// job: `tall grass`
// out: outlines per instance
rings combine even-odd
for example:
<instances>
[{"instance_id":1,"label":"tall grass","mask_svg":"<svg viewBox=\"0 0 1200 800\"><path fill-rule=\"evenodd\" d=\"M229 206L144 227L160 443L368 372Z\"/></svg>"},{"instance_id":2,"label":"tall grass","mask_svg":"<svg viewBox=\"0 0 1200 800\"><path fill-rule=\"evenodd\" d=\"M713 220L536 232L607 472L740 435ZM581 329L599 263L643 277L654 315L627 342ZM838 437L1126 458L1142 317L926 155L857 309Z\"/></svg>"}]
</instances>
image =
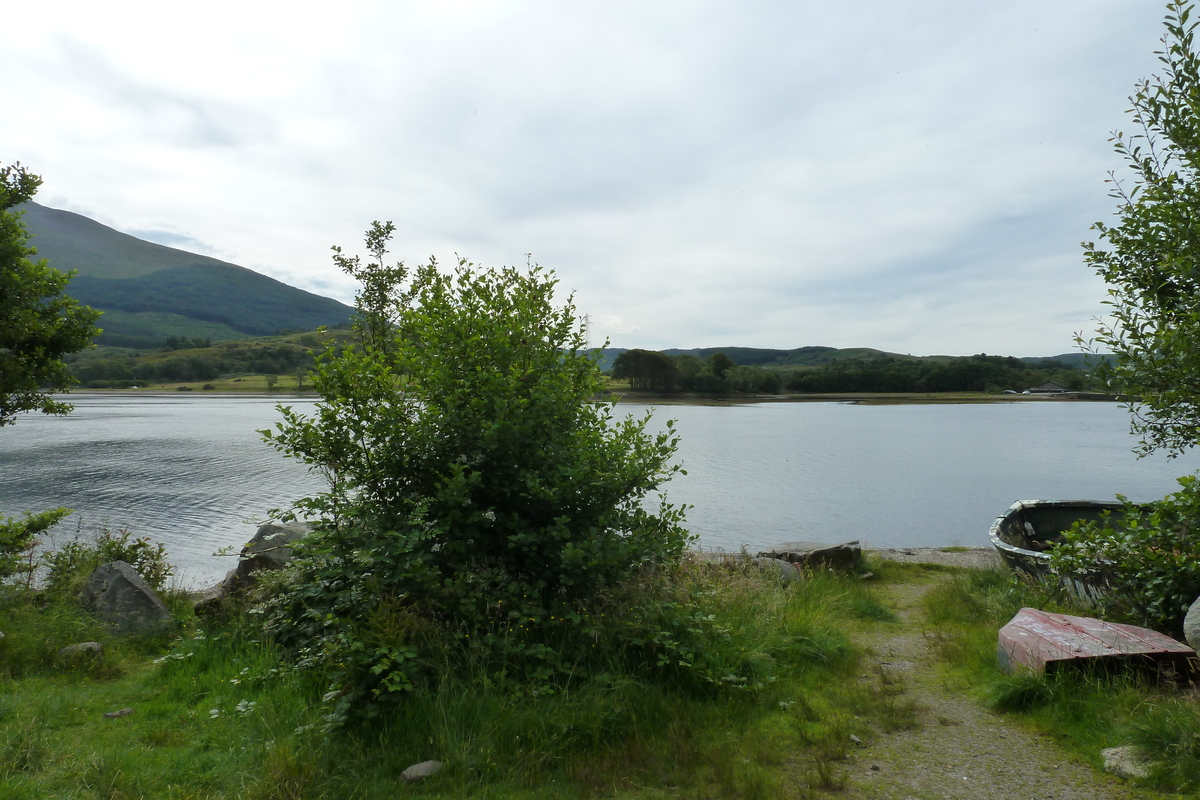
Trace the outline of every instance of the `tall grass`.
<instances>
[{"instance_id":1,"label":"tall grass","mask_svg":"<svg viewBox=\"0 0 1200 800\"><path fill-rule=\"evenodd\" d=\"M867 740L879 730L916 724L901 690L877 677L860 680L849 630L891 623L871 588L852 577L815 574L809 580L785 585L756 569L690 564L670 577L694 600L713 659L756 684L690 685L652 669L640 669L619 651L596 659L587 673L553 684L496 680L496 663L475 658L469 649L446 653L436 680L378 719L330 730L322 697L329 676L295 668L260 634L252 614L210 624L188 619L172 641L116 642L81 613L25 595L23 605L10 597L0 662L0 797L106 797L390 798L398 796L563 797L668 793L694 797L760 798L807 793L844 784L842 761L852 733ZM96 666L64 669L49 655L82 635L104 642L106 651ZM421 784L400 784L402 769L429 758L447 764L439 774ZM127 707L133 712L110 720L102 715Z\"/></svg>"}]
</instances>

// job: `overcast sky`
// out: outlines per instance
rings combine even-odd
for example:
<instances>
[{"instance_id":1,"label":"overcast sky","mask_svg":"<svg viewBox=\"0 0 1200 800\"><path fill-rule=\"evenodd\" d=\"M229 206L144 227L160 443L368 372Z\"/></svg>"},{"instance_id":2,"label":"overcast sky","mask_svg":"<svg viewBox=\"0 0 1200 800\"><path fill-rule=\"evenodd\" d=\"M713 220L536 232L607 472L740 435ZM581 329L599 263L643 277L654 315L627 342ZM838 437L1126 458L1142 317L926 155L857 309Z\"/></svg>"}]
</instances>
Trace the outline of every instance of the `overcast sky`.
<instances>
[{"instance_id":1,"label":"overcast sky","mask_svg":"<svg viewBox=\"0 0 1200 800\"><path fill-rule=\"evenodd\" d=\"M20 161L44 177L39 203L81 213L133 235L232 261L305 289L350 301L355 287L330 262L330 244L356 251L371 219L391 219L399 229L392 253L411 264L435 255L448 265L456 252L486 266L538 262L554 270L592 322L593 342L647 348L722 346L865 346L906 353L1048 355L1071 351L1073 333L1092 330L1106 290L1080 257L1091 223L1112 216L1105 173L1125 169L1106 139L1123 125L1133 82L1154 73L1165 5L1129 0L720 2L355 2L317 5L213 0L201 4L41 1L6 5L0 32L0 162Z\"/></svg>"}]
</instances>

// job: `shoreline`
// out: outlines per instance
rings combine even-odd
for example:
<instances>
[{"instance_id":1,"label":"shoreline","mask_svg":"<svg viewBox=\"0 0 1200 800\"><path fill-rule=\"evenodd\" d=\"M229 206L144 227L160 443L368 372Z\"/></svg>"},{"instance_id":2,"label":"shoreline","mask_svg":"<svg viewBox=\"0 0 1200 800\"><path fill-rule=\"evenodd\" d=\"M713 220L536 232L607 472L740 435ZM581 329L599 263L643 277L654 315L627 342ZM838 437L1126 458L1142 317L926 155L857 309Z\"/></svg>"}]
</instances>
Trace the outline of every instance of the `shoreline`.
<instances>
[{"instance_id":1,"label":"shoreline","mask_svg":"<svg viewBox=\"0 0 1200 800\"><path fill-rule=\"evenodd\" d=\"M712 397L696 394L637 394L612 392L609 398L619 404L657 405L734 406L774 403L842 403L858 405L916 405L1048 402L1123 402L1121 397L1104 393L1071 392L1056 394L996 394L956 392L938 393L835 393L821 394L801 393L770 395L743 395ZM82 389L55 396L68 398L72 396L201 397L242 397L314 400L322 398L316 392L245 390L208 390L174 387L148 388L131 389Z\"/></svg>"}]
</instances>

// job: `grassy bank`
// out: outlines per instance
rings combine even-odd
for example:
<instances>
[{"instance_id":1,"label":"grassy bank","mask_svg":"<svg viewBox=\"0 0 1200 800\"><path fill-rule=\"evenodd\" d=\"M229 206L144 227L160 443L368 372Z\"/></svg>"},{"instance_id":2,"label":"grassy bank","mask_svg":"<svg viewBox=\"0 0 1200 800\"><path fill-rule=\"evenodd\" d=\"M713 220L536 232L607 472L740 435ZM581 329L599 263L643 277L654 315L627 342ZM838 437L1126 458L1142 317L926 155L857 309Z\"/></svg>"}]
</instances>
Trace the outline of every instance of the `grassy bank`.
<instances>
[{"instance_id":1,"label":"grassy bank","mask_svg":"<svg viewBox=\"0 0 1200 800\"><path fill-rule=\"evenodd\" d=\"M760 570L691 563L670 577L699 601L695 625L711 626L730 653L758 664L759 685L690 686L662 679L615 656L605 669L549 684L512 681L501 665L474 658L469 648L447 655L434 680L382 718L330 730L326 724L325 675L294 669L259 633L253 614L214 623L196 619L179 596L174 603L178 626L171 637L139 641L117 640L82 613L67 596L32 595L8 587L0 614L5 635L0 641L0 796L16 798L232 797L277 798L436 796L475 797L683 796L688 797L805 797L838 783L840 761L853 741L914 723L912 710L887 684L857 678L859 657L848 634L896 625L873 585L853 576L814 575L811 580L786 585ZM103 643L104 654L93 660L65 663L55 656L60 647L87 639ZM428 758L446 762L445 770L422 784L402 784L400 771ZM112 719L103 715L127 708L133 711Z\"/></svg>"},{"instance_id":2,"label":"grassy bank","mask_svg":"<svg viewBox=\"0 0 1200 800\"><path fill-rule=\"evenodd\" d=\"M1065 604L1032 586L1014 581L1006 570L971 570L935 587L925 597L926 615L948 667L960 679L959 686L993 709L1010 714L1050 736L1098 768L1102 767L1101 749L1133 744L1154 763L1149 777L1141 784L1163 791L1179 792L1189 797L1200 795L1200 711L1194 686L1152 680L1140 673L1106 675L1091 671L1066 671L1052 678L1024 674L1006 675L997 667L996 652L998 631L1024 606L1089 616L1089 610Z\"/></svg>"}]
</instances>

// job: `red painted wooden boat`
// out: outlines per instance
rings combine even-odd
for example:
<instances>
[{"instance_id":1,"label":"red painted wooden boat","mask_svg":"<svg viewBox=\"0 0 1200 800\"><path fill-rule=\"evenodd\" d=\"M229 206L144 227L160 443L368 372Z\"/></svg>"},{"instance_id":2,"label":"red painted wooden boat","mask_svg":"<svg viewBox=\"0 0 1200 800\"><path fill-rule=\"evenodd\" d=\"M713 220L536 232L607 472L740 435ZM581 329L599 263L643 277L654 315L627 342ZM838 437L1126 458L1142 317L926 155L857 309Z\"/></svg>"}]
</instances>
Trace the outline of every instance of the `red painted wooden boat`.
<instances>
[{"instance_id":1,"label":"red painted wooden boat","mask_svg":"<svg viewBox=\"0 0 1200 800\"><path fill-rule=\"evenodd\" d=\"M1009 673L1024 669L1037 673L1053 673L1065 666L1147 667L1184 676L1195 675L1200 665L1192 648L1153 630L1089 618L1043 612L1036 609L1024 608L999 632L998 657L1001 667Z\"/></svg>"}]
</instances>

